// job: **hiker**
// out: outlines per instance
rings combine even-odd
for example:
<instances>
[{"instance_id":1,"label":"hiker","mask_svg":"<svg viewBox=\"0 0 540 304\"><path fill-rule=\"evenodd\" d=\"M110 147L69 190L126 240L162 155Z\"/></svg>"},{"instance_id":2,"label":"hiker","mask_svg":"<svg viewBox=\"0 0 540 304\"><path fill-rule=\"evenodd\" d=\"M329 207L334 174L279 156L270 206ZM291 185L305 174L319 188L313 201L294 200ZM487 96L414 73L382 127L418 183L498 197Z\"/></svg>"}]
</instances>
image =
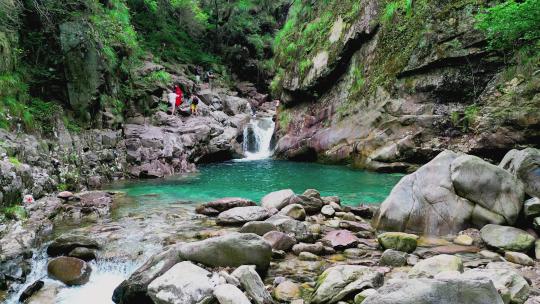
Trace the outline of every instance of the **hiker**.
<instances>
[{"instance_id":1,"label":"hiker","mask_svg":"<svg viewBox=\"0 0 540 304\"><path fill-rule=\"evenodd\" d=\"M176 102L177 95L176 93L171 91L172 90L168 90L168 100L171 107L171 115L173 115L175 114Z\"/></svg>"},{"instance_id":2,"label":"hiker","mask_svg":"<svg viewBox=\"0 0 540 304\"><path fill-rule=\"evenodd\" d=\"M215 76L212 70L210 70L206 72L206 77L205 77L208 83L209 87L209 89L212 89L212 82Z\"/></svg>"},{"instance_id":3,"label":"hiker","mask_svg":"<svg viewBox=\"0 0 540 304\"><path fill-rule=\"evenodd\" d=\"M200 99L194 94L193 93L191 100L191 105L190 107L192 116L193 115L198 115L198 105L200 101Z\"/></svg>"},{"instance_id":4,"label":"hiker","mask_svg":"<svg viewBox=\"0 0 540 304\"><path fill-rule=\"evenodd\" d=\"M180 106L182 102L183 97L183 93L181 89L177 84L175 87L175 92L177 96L176 97L176 101L175 103L176 107L180 107Z\"/></svg>"}]
</instances>

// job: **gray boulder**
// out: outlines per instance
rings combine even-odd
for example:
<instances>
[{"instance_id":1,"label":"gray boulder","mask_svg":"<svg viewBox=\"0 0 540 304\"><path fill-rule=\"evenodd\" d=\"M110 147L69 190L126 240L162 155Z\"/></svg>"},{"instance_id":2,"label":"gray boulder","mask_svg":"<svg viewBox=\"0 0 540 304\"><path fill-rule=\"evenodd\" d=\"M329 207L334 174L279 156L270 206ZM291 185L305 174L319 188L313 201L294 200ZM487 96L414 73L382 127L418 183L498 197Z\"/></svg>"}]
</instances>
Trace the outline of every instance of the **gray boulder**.
<instances>
[{"instance_id":1,"label":"gray boulder","mask_svg":"<svg viewBox=\"0 0 540 304\"><path fill-rule=\"evenodd\" d=\"M435 235L455 234L460 231L473 226L482 226L488 223L497 223L514 224L521 209L524 193L522 183L506 171L473 156L459 154L449 151L443 151L431 161L413 173L404 177L395 187L376 213L373 219L373 228L384 231L402 231L420 234Z\"/></svg>"},{"instance_id":2,"label":"gray boulder","mask_svg":"<svg viewBox=\"0 0 540 304\"><path fill-rule=\"evenodd\" d=\"M239 280L241 285L246 292L255 304L269 304L274 303L270 294L266 289L262 280L255 270L255 266L244 265L237 268L231 275L235 277Z\"/></svg>"},{"instance_id":3,"label":"gray boulder","mask_svg":"<svg viewBox=\"0 0 540 304\"><path fill-rule=\"evenodd\" d=\"M211 279L212 274L206 270L193 264L193 263L185 261L177 264L169 270L151 282L148 287L148 294L155 303L160 304L197 304L204 300L212 297L213 291L218 282Z\"/></svg>"},{"instance_id":4,"label":"gray boulder","mask_svg":"<svg viewBox=\"0 0 540 304\"><path fill-rule=\"evenodd\" d=\"M380 260L380 265L383 266L399 267L404 266L407 264L407 258L408 254L404 252L391 249L386 249L383 253Z\"/></svg>"},{"instance_id":5,"label":"gray boulder","mask_svg":"<svg viewBox=\"0 0 540 304\"><path fill-rule=\"evenodd\" d=\"M376 291L377 293L367 297L361 304L443 304L504 304L503 300L490 280L469 280L457 278L455 279L431 279L422 278L418 279L392 280Z\"/></svg>"},{"instance_id":6,"label":"gray boulder","mask_svg":"<svg viewBox=\"0 0 540 304\"><path fill-rule=\"evenodd\" d=\"M323 253L325 249L322 243L321 242L317 242L313 244L301 243L297 244L292 247L292 250L295 255L299 255L302 252L308 252L317 255L319 255Z\"/></svg>"},{"instance_id":7,"label":"gray boulder","mask_svg":"<svg viewBox=\"0 0 540 304\"><path fill-rule=\"evenodd\" d=\"M249 300L240 289L233 285L229 284L220 285L214 289L213 294L220 304L252 304Z\"/></svg>"},{"instance_id":8,"label":"gray boulder","mask_svg":"<svg viewBox=\"0 0 540 304\"><path fill-rule=\"evenodd\" d=\"M268 269L272 253L271 246L261 237L255 234L247 233L232 233L222 236L208 239L201 241L183 244L179 246L179 257L184 260L187 260L199 263L212 267L234 267L244 265L256 265L257 270L263 272Z\"/></svg>"},{"instance_id":9,"label":"gray boulder","mask_svg":"<svg viewBox=\"0 0 540 304\"><path fill-rule=\"evenodd\" d=\"M317 285L311 299L311 303L316 304L328 303L329 304L338 302L346 298L350 298L365 289L377 288L383 284L383 275L365 266L349 265L340 265L329 268L322 273L319 277Z\"/></svg>"},{"instance_id":10,"label":"gray boulder","mask_svg":"<svg viewBox=\"0 0 540 304\"><path fill-rule=\"evenodd\" d=\"M271 216L267 208L256 206L250 206L248 207L236 207L225 211L219 214L217 218L217 223L221 225L241 225L247 222L264 220Z\"/></svg>"},{"instance_id":11,"label":"gray boulder","mask_svg":"<svg viewBox=\"0 0 540 304\"><path fill-rule=\"evenodd\" d=\"M54 240L47 248L47 254L50 256L67 255L72 251L77 248L82 248L97 249L100 247L97 241L89 237L81 235L62 235Z\"/></svg>"},{"instance_id":12,"label":"gray boulder","mask_svg":"<svg viewBox=\"0 0 540 304\"><path fill-rule=\"evenodd\" d=\"M525 192L531 196L536 197L540 197L540 150L533 148L527 148L522 150L512 150L507 153L499 165L502 168L508 171L524 183Z\"/></svg>"},{"instance_id":13,"label":"gray boulder","mask_svg":"<svg viewBox=\"0 0 540 304\"><path fill-rule=\"evenodd\" d=\"M409 277L413 278L424 277L431 278L440 273L452 271L463 272L463 264L461 258L452 255L442 254L420 261L411 269L409 273Z\"/></svg>"},{"instance_id":14,"label":"gray boulder","mask_svg":"<svg viewBox=\"0 0 540 304\"><path fill-rule=\"evenodd\" d=\"M530 219L532 218L539 217L540 215L540 198L537 197L533 197L525 201L524 205L524 209L523 212L526 217Z\"/></svg>"},{"instance_id":15,"label":"gray boulder","mask_svg":"<svg viewBox=\"0 0 540 304\"><path fill-rule=\"evenodd\" d=\"M529 296L530 290L529 284L527 282L517 271L510 269L473 269L465 271L459 278L477 280L482 279L487 280L491 280L505 303L522 304L526 301Z\"/></svg>"},{"instance_id":16,"label":"gray boulder","mask_svg":"<svg viewBox=\"0 0 540 304\"><path fill-rule=\"evenodd\" d=\"M291 250L292 246L296 244L296 240L292 237L282 232L276 231L270 231L263 236L264 239L271 245L272 249L277 250L281 250L286 251Z\"/></svg>"},{"instance_id":17,"label":"gray boulder","mask_svg":"<svg viewBox=\"0 0 540 304\"><path fill-rule=\"evenodd\" d=\"M289 202L290 198L294 196L294 192L290 189L286 189L284 190L283 190L272 192L264 196L261 200L261 206L266 208L269 209L275 208L279 210L280 210L290 203Z\"/></svg>"},{"instance_id":18,"label":"gray boulder","mask_svg":"<svg viewBox=\"0 0 540 304\"><path fill-rule=\"evenodd\" d=\"M324 203L320 197L320 195L316 195L312 194L308 196L304 195L293 196L288 203L293 204L297 204L302 206L306 212L306 213L311 215L314 214L319 213L324 205Z\"/></svg>"},{"instance_id":19,"label":"gray boulder","mask_svg":"<svg viewBox=\"0 0 540 304\"><path fill-rule=\"evenodd\" d=\"M313 235L310 233L308 224L305 222L296 220L291 218L287 216L276 214L267 219L265 222L270 223L276 226L277 230L290 235L294 235L295 239L302 242L309 241L313 240Z\"/></svg>"},{"instance_id":20,"label":"gray boulder","mask_svg":"<svg viewBox=\"0 0 540 304\"><path fill-rule=\"evenodd\" d=\"M254 202L250 200L241 198L232 197L230 198L224 198L209 202L199 206L196 208L196 212L200 214L211 215L216 215L227 210L237 207L241 207L256 206ZM213 212L218 212L216 213Z\"/></svg>"},{"instance_id":21,"label":"gray boulder","mask_svg":"<svg viewBox=\"0 0 540 304\"><path fill-rule=\"evenodd\" d=\"M268 222L262 221L255 221L251 222L248 222L243 225L239 231L239 232L244 233L253 233L262 236L268 232L277 230L277 227L273 224Z\"/></svg>"},{"instance_id":22,"label":"gray boulder","mask_svg":"<svg viewBox=\"0 0 540 304\"><path fill-rule=\"evenodd\" d=\"M534 244L535 238L527 232L517 228L490 224L485 226L481 230L481 238L488 246L504 251L512 251L525 252L532 248Z\"/></svg>"},{"instance_id":23,"label":"gray boulder","mask_svg":"<svg viewBox=\"0 0 540 304\"><path fill-rule=\"evenodd\" d=\"M296 220L300 220L301 221L305 220L306 216L306 212L304 208L301 205L297 204L292 204L286 206L278 212L282 215L288 216Z\"/></svg>"}]
</instances>

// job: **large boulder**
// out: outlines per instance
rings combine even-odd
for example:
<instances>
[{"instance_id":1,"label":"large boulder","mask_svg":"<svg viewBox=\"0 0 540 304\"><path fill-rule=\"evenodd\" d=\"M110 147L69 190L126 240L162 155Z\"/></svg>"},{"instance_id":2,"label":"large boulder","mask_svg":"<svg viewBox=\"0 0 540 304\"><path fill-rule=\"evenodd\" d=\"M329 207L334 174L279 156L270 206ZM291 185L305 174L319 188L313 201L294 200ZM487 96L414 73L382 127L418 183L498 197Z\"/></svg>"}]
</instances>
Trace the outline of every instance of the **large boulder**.
<instances>
[{"instance_id":1,"label":"large boulder","mask_svg":"<svg viewBox=\"0 0 540 304\"><path fill-rule=\"evenodd\" d=\"M248 222L243 225L239 231L239 232L244 233L253 233L262 236L268 232L277 230L277 227L273 224L268 222L262 221L255 221L251 222Z\"/></svg>"},{"instance_id":2,"label":"large boulder","mask_svg":"<svg viewBox=\"0 0 540 304\"><path fill-rule=\"evenodd\" d=\"M344 299L352 297L364 289L377 288L383 284L383 275L365 266L351 265L339 265L327 269L319 276L316 287L311 299L311 303L316 304L328 303L329 304L338 302Z\"/></svg>"},{"instance_id":3,"label":"large boulder","mask_svg":"<svg viewBox=\"0 0 540 304\"><path fill-rule=\"evenodd\" d=\"M280 210L284 207L289 204L289 200L295 195L293 191L290 189L286 189L284 190L283 190L272 192L264 196L261 200L261 206L266 208L269 209L275 208L279 210Z\"/></svg>"},{"instance_id":4,"label":"large boulder","mask_svg":"<svg viewBox=\"0 0 540 304\"><path fill-rule=\"evenodd\" d=\"M421 278L419 279L412 279L394 280L390 281L378 290L377 293L367 297L361 304L442 304L505 304L490 280L469 280L457 278L455 279L431 279Z\"/></svg>"},{"instance_id":5,"label":"large boulder","mask_svg":"<svg viewBox=\"0 0 540 304\"><path fill-rule=\"evenodd\" d=\"M250 206L248 207L236 207L225 211L219 214L217 219L217 223L221 225L241 225L247 222L255 221L259 221L267 219L270 215L268 209L258 206Z\"/></svg>"},{"instance_id":6,"label":"large boulder","mask_svg":"<svg viewBox=\"0 0 540 304\"><path fill-rule=\"evenodd\" d=\"M522 304L526 301L529 296L530 290L529 284L527 282L517 271L510 269L473 269L465 271L465 272L459 276L464 279L472 279L479 280L477 279L491 280L505 303Z\"/></svg>"},{"instance_id":7,"label":"large boulder","mask_svg":"<svg viewBox=\"0 0 540 304\"><path fill-rule=\"evenodd\" d=\"M252 201L247 199L232 197L230 198L224 198L209 202L201 205L196 208L196 212L200 214L211 215L209 216L216 215L227 210L237 207L244 207L253 206L257 205Z\"/></svg>"},{"instance_id":8,"label":"large boulder","mask_svg":"<svg viewBox=\"0 0 540 304\"><path fill-rule=\"evenodd\" d=\"M255 270L255 266L244 265L237 268L231 275L237 278L243 288L255 304L269 304L274 303L270 294L266 289L262 280Z\"/></svg>"},{"instance_id":9,"label":"large boulder","mask_svg":"<svg viewBox=\"0 0 540 304\"><path fill-rule=\"evenodd\" d=\"M320 197L320 195L309 195L309 192L308 195L300 195L291 197L289 201L290 204L297 204L302 206L308 215L309 214L315 214L321 211L322 207L324 206L324 202L323 201Z\"/></svg>"},{"instance_id":10,"label":"large boulder","mask_svg":"<svg viewBox=\"0 0 540 304\"><path fill-rule=\"evenodd\" d=\"M213 296L213 291L218 282L212 280L212 274L203 268L199 267L188 261L184 261L177 264L169 270L151 282L148 287L148 294L156 304L197 304L204 300L209 299Z\"/></svg>"},{"instance_id":11,"label":"large boulder","mask_svg":"<svg viewBox=\"0 0 540 304\"><path fill-rule=\"evenodd\" d=\"M208 239L201 241L183 244L178 248L180 257L184 260L187 260L213 267L234 267L244 265L255 265L258 271L265 271L268 269L272 253L271 246L261 237L255 234L247 233L233 233L222 236Z\"/></svg>"},{"instance_id":12,"label":"large boulder","mask_svg":"<svg viewBox=\"0 0 540 304\"><path fill-rule=\"evenodd\" d=\"M47 254L50 256L67 255L72 251L77 248L82 248L97 249L100 247L97 241L89 237L81 235L62 235L54 240L47 248Z\"/></svg>"},{"instance_id":13,"label":"large boulder","mask_svg":"<svg viewBox=\"0 0 540 304\"><path fill-rule=\"evenodd\" d=\"M503 251L512 251L525 252L532 248L534 244L535 238L527 232L517 228L490 224L485 226L481 230L481 236L483 241L490 247Z\"/></svg>"},{"instance_id":14,"label":"large boulder","mask_svg":"<svg viewBox=\"0 0 540 304\"><path fill-rule=\"evenodd\" d=\"M514 175L524 183L526 193L531 196L540 197L540 150L533 148L527 148L523 150L512 150L507 153L499 165L502 168L508 171Z\"/></svg>"},{"instance_id":15,"label":"large boulder","mask_svg":"<svg viewBox=\"0 0 540 304\"><path fill-rule=\"evenodd\" d=\"M48 275L52 278L60 281L69 286L80 285L87 283L90 277L92 270L90 266L84 261L76 258L68 257L57 257L48 262L47 267L47 271Z\"/></svg>"},{"instance_id":16,"label":"large boulder","mask_svg":"<svg viewBox=\"0 0 540 304\"><path fill-rule=\"evenodd\" d=\"M373 219L373 228L384 231L402 231L420 234L435 235L454 234L472 226L482 226L488 223L499 223L514 224L522 207L524 194L522 183L506 171L473 156L459 154L449 151L443 151L431 161L413 173L402 178L382 204Z\"/></svg>"},{"instance_id":17,"label":"large boulder","mask_svg":"<svg viewBox=\"0 0 540 304\"><path fill-rule=\"evenodd\" d=\"M413 267L409 273L409 277L414 278L420 277L424 277L431 278L442 272L450 271L454 271L463 272L463 264L461 259L457 256L452 255L442 254L420 261Z\"/></svg>"},{"instance_id":18,"label":"large boulder","mask_svg":"<svg viewBox=\"0 0 540 304\"><path fill-rule=\"evenodd\" d=\"M178 246L169 248L163 252L153 256L140 267L126 280L121 283L114 291L112 298L113 301L118 304L129 304L133 303L140 304L154 304L154 303L147 293L148 285L155 279L163 274L180 261Z\"/></svg>"},{"instance_id":19,"label":"large boulder","mask_svg":"<svg viewBox=\"0 0 540 304\"><path fill-rule=\"evenodd\" d=\"M214 289L213 294L220 304L252 304L249 300L240 289L233 285L229 284L220 285Z\"/></svg>"}]
</instances>

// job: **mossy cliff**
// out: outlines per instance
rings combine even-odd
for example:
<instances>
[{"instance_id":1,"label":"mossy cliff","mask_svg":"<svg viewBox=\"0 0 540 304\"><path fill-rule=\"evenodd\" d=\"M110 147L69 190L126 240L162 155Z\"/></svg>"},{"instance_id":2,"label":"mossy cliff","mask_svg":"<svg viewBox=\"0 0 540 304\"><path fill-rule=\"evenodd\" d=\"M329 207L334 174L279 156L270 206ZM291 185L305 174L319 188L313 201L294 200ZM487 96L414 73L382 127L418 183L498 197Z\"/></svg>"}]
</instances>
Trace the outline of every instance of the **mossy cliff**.
<instances>
[{"instance_id":1,"label":"mossy cliff","mask_svg":"<svg viewBox=\"0 0 540 304\"><path fill-rule=\"evenodd\" d=\"M281 97L283 104L278 113L279 128L278 132L277 155L283 158L338 163L350 163L357 167L383 171L405 171L432 158L443 149L452 149L495 159L499 159L507 150L524 145L537 144L540 133L539 58L538 45L511 53L499 52L489 49L484 33L477 29L475 16L498 2L469 0L443 1L399 1L368 0L364 1L322 1L314 5L297 0L290 11L287 23L276 39L275 50L278 73L272 85L273 91Z\"/></svg>"}]
</instances>

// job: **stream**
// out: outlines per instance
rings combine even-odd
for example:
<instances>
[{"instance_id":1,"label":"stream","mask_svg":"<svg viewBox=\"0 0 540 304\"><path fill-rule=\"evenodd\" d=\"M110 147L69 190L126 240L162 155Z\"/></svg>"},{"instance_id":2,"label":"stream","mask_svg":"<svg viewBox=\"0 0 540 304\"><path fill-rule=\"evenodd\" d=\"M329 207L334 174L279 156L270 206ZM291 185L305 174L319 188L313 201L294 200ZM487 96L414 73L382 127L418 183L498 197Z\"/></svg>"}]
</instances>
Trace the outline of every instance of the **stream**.
<instances>
[{"instance_id":1,"label":"stream","mask_svg":"<svg viewBox=\"0 0 540 304\"><path fill-rule=\"evenodd\" d=\"M55 227L55 236L68 232L75 234L91 235L103 244L96 261L90 263L93 270L88 284L77 287L66 287L46 278L47 256L45 252L46 244L35 250L30 274L26 283L20 286L7 300L6 304L15 304L24 288L39 279L45 280L46 286L56 286L55 291L51 293L55 303L110 303L113 290L150 256L168 244L191 241L213 236L233 228L217 227L212 220L194 213L194 208L200 203L224 197L244 197L257 202L269 192L289 188L298 193L310 188L318 189L324 196L335 195L341 197L343 205L374 204L382 202L402 175L398 174L380 174L354 170L344 166L335 166L274 160L270 159L273 124L269 119L254 120L246 127L244 145L246 159L199 166L197 173L157 180L119 182L109 186L110 190L125 192L116 201L111 218L84 225Z\"/></svg>"}]
</instances>

